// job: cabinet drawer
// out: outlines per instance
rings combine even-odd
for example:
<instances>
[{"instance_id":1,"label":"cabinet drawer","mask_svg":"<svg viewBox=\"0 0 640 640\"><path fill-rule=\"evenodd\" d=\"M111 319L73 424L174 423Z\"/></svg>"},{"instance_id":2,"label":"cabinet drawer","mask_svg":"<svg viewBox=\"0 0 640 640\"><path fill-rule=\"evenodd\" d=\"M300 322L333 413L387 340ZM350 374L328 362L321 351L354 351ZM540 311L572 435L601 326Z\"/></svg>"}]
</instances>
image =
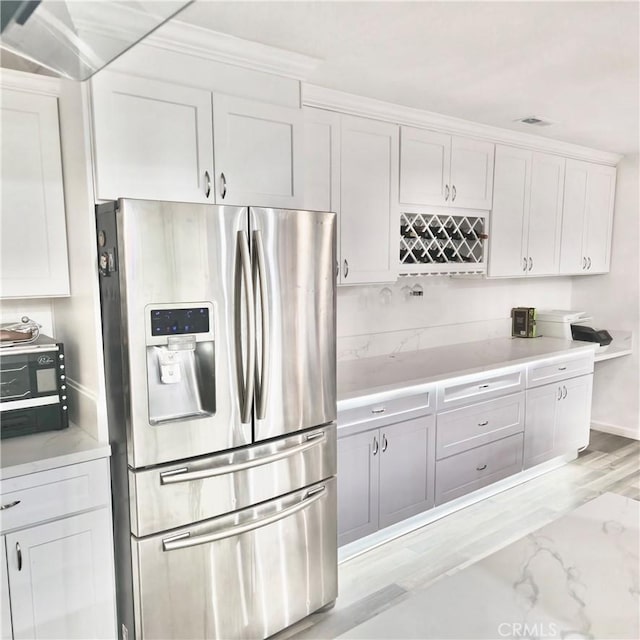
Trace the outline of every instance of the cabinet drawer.
<instances>
[{"instance_id":1,"label":"cabinet drawer","mask_svg":"<svg viewBox=\"0 0 640 640\"><path fill-rule=\"evenodd\" d=\"M436 453L438 460L473 448L524 431L524 391L506 397L438 414L437 423Z\"/></svg>"},{"instance_id":2,"label":"cabinet drawer","mask_svg":"<svg viewBox=\"0 0 640 640\"><path fill-rule=\"evenodd\" d=\"M523 434L517 434L436 462L436 504L438 505L498 481L522 470L523 450Z\"/></svg>"},{"instance_id":3,"label":"cabinet drawer","mask_svg":"<svg viewBox=\"0 0 640 640\"><path fill-rule=\"evenodd\" d=\"M552 382L594 372L594 354L591 353L578 356L565 356L536 362L527 366L527 388L535 387Z\"/></svg>"},{"instance_id":4,"label":"cabinet drawer","mask_svg":"<svg viewBox=\"0 0 640 640\"><path fill-rule=\"evenodd\" d=\"M338 437L343 437L366 428L378 428L398 421L399 418L403 420L435 412L435 386L416 394L394 398L388 394L380 394L379 398L385 398L377 401L375 395L369 396L365 399L366 403L359 406L349 406L349 402L342 404L347 404L347 408L338 409ZM358 401L354 400L354 404Z\"/></svg>"},{"instance_id":5,"label":"cabinet drawer","mask_svg":"<svg viewBox=\"0 0 640 640\"><path fill-rule=\"evenodd\" d=\"M453 379L439 385L437 402L438 412L452 408L473 404L480 401L524 390L525 386L524 368L518 367L497 370L487 374L473 375Z\"/></svg>"},{"instance_id":6,"label":"cabinet drawer","mask_svg":"<svg viewBox=\"0 0 640 640\"><path fill-rule=\"evenodd\" d=\"M0 483L0 496L1 504L6 507L0 512L0 528L2 532L15 529L109 504L110 498L110 488L107 458L7 479ZM7 507L15 502L15 506Z\"/></svg>"}]
</instances>

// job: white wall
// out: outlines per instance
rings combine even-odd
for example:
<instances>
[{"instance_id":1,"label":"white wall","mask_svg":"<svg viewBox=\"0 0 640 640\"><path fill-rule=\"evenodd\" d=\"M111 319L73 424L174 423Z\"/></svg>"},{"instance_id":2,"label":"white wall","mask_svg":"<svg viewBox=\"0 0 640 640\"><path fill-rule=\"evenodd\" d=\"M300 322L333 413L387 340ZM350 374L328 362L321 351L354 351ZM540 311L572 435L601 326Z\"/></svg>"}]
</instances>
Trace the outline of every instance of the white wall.
<instances>
[{"instance_id":1,"label":"white wall","mask_svg":"<svg viewBox=\"0 0 640 640\"><path fill-rule=\"evenodd\" d=\"M545 278L488 280L480 278L455 278L439 277L402 278L396 283L388 285L345 287L339 287L337 317L338 361L427 348L434 346L507 336L511 334L510 309L516 306L527 306L570 309L571 300L571 278ZM409 289L416 286L422 287L423 294L420 298L407 295Z\"/></svg>"},{"instance_id":2,"label":"white wall","mask_svg":"<svg viewBox=\"0 0 640 640\"><path fill-rule=\"evenodd\" d=\"M639 156L635 155L622 160L618 166L612 249L611 269L609 274L575 278L572 293L572 308L589 311L594 317L594 323L599 328L633 331L633 355L597 364L594 381L594 394L592 412L592 422L597 429L640 439L640 403L639 398L640 380L639 367L640 309L640 270L639 249L640 245Z\"/></svg>"}]
</instances>

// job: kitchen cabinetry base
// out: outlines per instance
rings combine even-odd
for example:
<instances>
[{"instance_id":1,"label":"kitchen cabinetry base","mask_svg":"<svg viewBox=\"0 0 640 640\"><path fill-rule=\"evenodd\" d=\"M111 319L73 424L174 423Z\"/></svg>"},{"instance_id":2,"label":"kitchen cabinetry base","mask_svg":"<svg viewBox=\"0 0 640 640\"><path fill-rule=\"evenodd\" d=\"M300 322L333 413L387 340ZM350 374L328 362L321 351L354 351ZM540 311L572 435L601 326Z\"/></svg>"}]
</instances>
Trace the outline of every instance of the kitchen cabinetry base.
<instances>
[{"instance_id":1,"label":"kitchen cabinetry base","mask_svg":"<svg viewBox=\"0 0 640 640\"><path fill-rule=\"evenodd\" d=\"M577 451L553 459L494 483L476 491L470 493L378 531L369 535L339 547L338 552L338 560L339 564L379 546L409 533L449 515L457 511L519 485L562 466L576 459L578 455Z\"/></svg>"}]
</instances>

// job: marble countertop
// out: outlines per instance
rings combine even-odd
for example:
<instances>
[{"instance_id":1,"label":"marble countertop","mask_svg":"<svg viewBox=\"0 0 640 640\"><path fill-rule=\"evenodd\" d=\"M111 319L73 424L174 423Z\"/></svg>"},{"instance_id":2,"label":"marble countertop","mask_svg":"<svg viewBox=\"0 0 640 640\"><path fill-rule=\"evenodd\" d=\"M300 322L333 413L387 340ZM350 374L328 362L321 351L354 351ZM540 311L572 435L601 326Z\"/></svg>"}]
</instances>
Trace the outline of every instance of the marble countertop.
<instances>
[{"instance_id":1,"label":"marble countertop","mask_svg":"<svg viewBox=\"0 0 640 640\"><path fill-rule=\"evenodd\" d=\"M596 343L581 342L545 337L527 339L506 337L482 341L457 344L410 352L399 352L388 355L338 362L337 370L338 410L341 402L367 396L425 384L463 375L482 372L564 354L593 353L597 347Z\"/></svg>"},{"instance_id":2,"label":"marble countertop","mask_svg":"<svg viewBox=\"0 0 640 640\"><path fill-rule=\"evenodd\" d=\"M4 439L0 444L0 479L5 479L110 456L111 452L109 443L99 443L85 431L76 425L70 424L69 428L58 431L50 431L18 437Z\"/></svg>"}]
</instances>

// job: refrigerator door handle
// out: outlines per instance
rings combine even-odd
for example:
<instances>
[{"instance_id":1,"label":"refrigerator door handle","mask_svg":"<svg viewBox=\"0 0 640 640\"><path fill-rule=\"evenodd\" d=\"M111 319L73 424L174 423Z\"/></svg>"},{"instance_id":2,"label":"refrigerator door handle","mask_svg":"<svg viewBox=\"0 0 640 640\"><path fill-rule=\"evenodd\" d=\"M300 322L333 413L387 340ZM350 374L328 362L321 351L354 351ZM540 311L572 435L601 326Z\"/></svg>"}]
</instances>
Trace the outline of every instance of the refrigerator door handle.
<instances>
[{"instance_id":1,"label":"refrigerator door handle","mask_svg":"<svg viewBox=\"0 0 640 640\"><path fill-rule=\"evenodd\" d=\"M259 291L261 314L261 359L260 372L256 371L256 388L257 392L256 403L256 413L258 419L264 419L266 414L266 404L269 385L270 359L270 332L268 311L269 305L263 239L261 230L254 230L253 235L253 248L254 252L253 269L253 285L256 295Z\"/></svg>"},{"instance_id":2,"label":"refrigerator door handle","mask_svg":"<svg viewBox=\"0 0 640 640\"><path fill-rule=\"evenodd\" d=\"M230 464L192 471L185 467L160 473L160 484L165 485L198 480L229 474L275 462L299 453L325 442L326 438L325 431L309 434L304 442L261 457Z\"/></svg>"},{"instance_id":3,"label":"refrigerator door handle","mask_svg":"<svg viewBox=\"0 0 640 640\"><path fill-rule=\"evenodd\" d=\"M251 413L255 382L255 331L254 298L252 284L249 246L247 234L241 230L237 233L241 270L241 279L237 277L236 284L237 290L235 314L235 326L236 360L241 391L241 422L245 424L251 422ZM247 349L245 366L243 371L242 357L241 298L241 284L244 283L247 321Z\"/></svg>"},{"instance_id":4,"label":"refrigerator door handle","mask_svg":"<svg viewBox=\"0 0 640 640\"><path fill-rule=\"evenodd\" d=\"M162 540L163 551L170 551L215 542L223 539L240 535L279 521L307 508L312 504L323 497L326 492L326 487L322 486L310 490L299 503L268 516L254 520L250 522L220 531L195 537L191 537L188 532Z\"/></svg>"}]
</instances>

